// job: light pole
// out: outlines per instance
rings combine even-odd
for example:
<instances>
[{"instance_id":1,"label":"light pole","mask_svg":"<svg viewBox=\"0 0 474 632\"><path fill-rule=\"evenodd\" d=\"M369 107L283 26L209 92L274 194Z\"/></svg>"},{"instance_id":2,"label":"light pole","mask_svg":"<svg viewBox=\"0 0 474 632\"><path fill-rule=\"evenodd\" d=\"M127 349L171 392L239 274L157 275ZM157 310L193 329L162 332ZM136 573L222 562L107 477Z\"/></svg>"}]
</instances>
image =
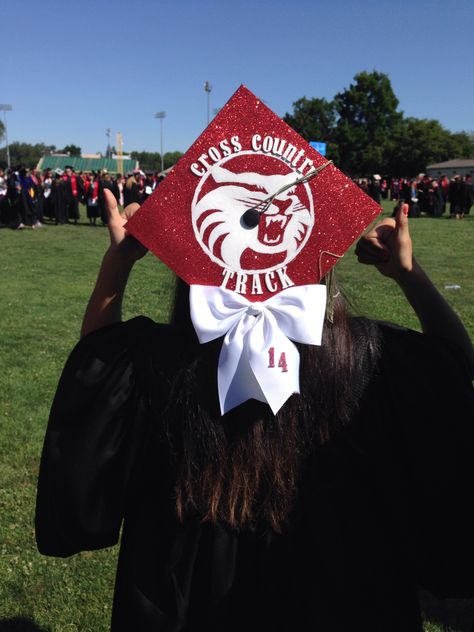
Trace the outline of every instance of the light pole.
<instances>
[{"instance_id":1,"label":"light pole","mask_svg":"<svg viewBox=\"0 0 474 632\"><path fill-rule=\"evenodd\" d=\"M110 158L112 157L112 153L110 145L111 128L107 128L106 131L107 141L106 158Z\"/></svg>"},{"instance_id":2,"label":"light pole","mask_svg":"<svg viewBox=\"0 0 474 632\"><path fill-rule=\"evenodd\" d=\"M11 111L12 109L12 105L10 104L0 104L0 111L4 111L5 131L6 146L7 160L7 168L10 169L11 165L9 148L8 137L7 128L6 111Z\"/></svg>"},{"instance_id":3,"label":"light pole","mask_svg":"<svg viewBox=\"0 0 474 632\"><path fill-rule=\"evenodd\" d=\"M212 85L210 82L206 81L204 84L204 89L207 94L207 123L209 126L210 118L210 94L212 90Z\"/></svg>"},{"instance_id":4,"label":"light pole","mask_svg":"<svg viewBox=\"0 0 474 632\"><path fill-rule=\"evenodd\" d=\"M163 144L163 120L166 116L166 112L162 111L163 112L157 112L154 117L160 120L160 144L161 164L161 172L165 171L164 170L164 165Z\"/></svg>"}]
</instances>

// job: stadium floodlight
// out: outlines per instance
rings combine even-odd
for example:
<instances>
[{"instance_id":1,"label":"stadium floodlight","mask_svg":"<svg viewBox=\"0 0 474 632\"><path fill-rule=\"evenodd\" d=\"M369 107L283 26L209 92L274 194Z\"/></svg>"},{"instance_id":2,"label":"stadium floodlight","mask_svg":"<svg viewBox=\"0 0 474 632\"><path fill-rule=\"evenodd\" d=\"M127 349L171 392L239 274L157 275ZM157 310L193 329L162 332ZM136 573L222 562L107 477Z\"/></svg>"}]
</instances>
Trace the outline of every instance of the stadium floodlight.
<instances>
[{"instance_id":1,"label":"stadium floodlight","mask_svg":"<svg viewBox=\"0 0 474 632\"><path fill-rule=\"evenodd\" d=\"M7 160L7 168L10 169L11 165L9 147L8 138L7 125L6 112L8 111L12 111L12 105L10 104L0 104L0 111L4 111L4 118L6 146Z\"/></svg>"},{"instance_id":2,"label":"stadium floodlight","mask_svg":"<svg viewBox=\"0 0 474 632\"><path fill-rule=\"evenodd\" d=\"M212 85L209 81L205 81L204 85L204 89L207 94L207 123L209 126L210 118L210 94L212 90Z\"/></svg>"},{"instance_id":3,"label":"stadium floodlight","mask_svg":"<svg viewBox=\"0 0 474 632\"><path fill-rule=\"evenodd\" d=\"M160 142L161 164L161 172L165 171L164 170L164 165L163 144L163 120L166 116L166 112L162 111L155 114L155 118L159 119L160 121Z\"/></svg>"},{"instance_id":4,"label":"stadium floodlight","mask_svg":"<svg viewBox=\"0 0 474 632\"><path fill-rule=\"evenodd\" d=\"M107 137L107 141L106 158L111 158L112 156L112 149L110 145L111 129L112 128L107 128L105 131Z\"/></svg>"}]
</instances>

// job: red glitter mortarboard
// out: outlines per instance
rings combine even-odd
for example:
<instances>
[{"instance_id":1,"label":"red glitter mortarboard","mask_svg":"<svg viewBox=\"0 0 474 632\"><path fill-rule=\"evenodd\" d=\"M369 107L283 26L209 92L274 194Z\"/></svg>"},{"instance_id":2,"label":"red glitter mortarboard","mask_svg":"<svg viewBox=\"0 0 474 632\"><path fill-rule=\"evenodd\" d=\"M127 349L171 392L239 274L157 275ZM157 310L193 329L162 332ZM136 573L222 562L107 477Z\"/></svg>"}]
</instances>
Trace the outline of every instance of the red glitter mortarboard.
<instances>
[{"instance_id":1,"label":"red glitter mortarboard","mask_svg":"<svg viewBox=\"0 0 474 632\"><path fill-rule=\"evenodd\" d=\"M360 190L353 182L322 156L245 87L241 86L126 226L127 230L190 285L219 286L235 291L253 302L265 300L288 287L318 283L363 231L381 211L381 207ZM305 182L296 182L321 167L321 171Z\"/></svg>"}]
</instances>

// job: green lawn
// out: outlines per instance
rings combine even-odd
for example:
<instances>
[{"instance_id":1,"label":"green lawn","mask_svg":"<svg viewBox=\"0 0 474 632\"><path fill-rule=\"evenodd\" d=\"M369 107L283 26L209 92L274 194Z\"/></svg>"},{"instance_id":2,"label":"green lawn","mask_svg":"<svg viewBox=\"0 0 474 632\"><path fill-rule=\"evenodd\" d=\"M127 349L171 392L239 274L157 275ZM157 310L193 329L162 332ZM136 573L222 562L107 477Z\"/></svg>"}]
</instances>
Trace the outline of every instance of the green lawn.
<instances>
[{"instance_id":1,"label":"green lawn","mask_svg":"<svg viewBox=\"0 0 474 632\"><path fill-rule=\"evenodd\" d=\"M2 327L0 365L0 548L0 630L49 630L55 632L100 632L108 630L116 555L116 550L85 553L66 560L43 558L36 552L33 527L35 488L39 457L50 404L63 363L77 339L84 307L92 287L101 255L107 244L107 229L67 225L36 230L13 231L0 228L0 320ZM438 287L459 313L474 338L474 284L471 259L474 240L474 216L461 221L424 218L411 221L417 256ZM358 265L351 252L339 263L340 279L357 313L417 327L417 322L397 288L370 268ZM125 318L144 313L159 321L167 318L172 280L166 268L150 254L138 265L132 275L125 302ZM426 631L440 632L442 628L427 623ZM448 285L460 285L459 289L444 289ZM393 206L387 202L386 213Z\"/></svg>"}]
</instances>

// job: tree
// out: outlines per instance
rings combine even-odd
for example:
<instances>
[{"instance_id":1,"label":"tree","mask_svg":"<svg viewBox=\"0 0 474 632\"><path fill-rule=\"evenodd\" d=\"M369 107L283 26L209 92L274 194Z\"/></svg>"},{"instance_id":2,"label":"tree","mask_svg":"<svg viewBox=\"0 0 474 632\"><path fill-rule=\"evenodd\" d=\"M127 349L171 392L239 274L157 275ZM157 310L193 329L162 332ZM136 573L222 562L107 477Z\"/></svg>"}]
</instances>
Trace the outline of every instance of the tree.
<instances>
[{"instance_id":1,"label":"tree","mask_svg":"<svg viewBox=\"0 0 474 632\"><path fill-rule=\"evenodd\" d=\"M465 132L460 132L451 134L451 156L457 158L474 158L474 134Z\"/></svg>"},{"instance_id":2,"label":"tree","mask_svg":"<svg viewBox=\"0 0 474 632\"><path fill-rule=\"evenodd\" d=\"M77 146L73 144L70 144L65 146L62 150L59 150L59 153L69 154L71 156L75 156L80 157L81 155L81 147Z\"/></svg>"},{"instance_id":3,"label":"tree","mask_svg":"<svg viewBox=\"0 0 474 632\"><path fill-rule=\"evenodd\" d=\"M329 102L323 98L316 98L308 99L304 97L293 103L293 114L286 113L283 120L308 141L318 141L327 143L327 157L332 159L337 162L339 157L337 145L334 141L334 137L336 128L336 114L334 101Z\"/></svg>"},{"instance_id":4,"label":"tree","mask_svg":"<svg viewBox=\"0 0 474 632\"><path fill-rule=\"evenodd\" d=\"M427 165L455 158L468 158L474 155L474 144L466 133L462 132L454 134L444 128L437 120L419 119L410 117L403 120L392 140L393 147L387 171L404 176L411 176L425 171Z\"/></svg>"},{"instance_id":5,"label":"tree","mask_svg":"<svg viewBox=\"0 0 474 632\"><path fill-rule=\"evenodd\" d=\"M176 164L183 154L183 153L179 151L175 151L173 152L166 152L164 155L164 169L168 169ZM160 167L161 169L161 165L160 163Z\"/></svg>"},{"instance_id":6,"label":"tree","mask_svg":"<svg viewBox=\"0 0 474 632\"><path fill-rule=\"evenodd\" d=\"M55 151L56 147L53 145L45 145L44 143L40 143L33 145L26 143L14 142L9 144L9 148L12 166L22 166L30 168L35 168L42 156ZM0 166L5 167L7 163L6 154L6 148L2 148L0 151Z\"/></svg>"},{"instance_id":7,"label":"tree","mask_svg":"<svg viewBox=\"0 0 474 632\"><path fill-rule=\"evenodd\" d=\"M1 120L0 123L0 142L2 142L5 136L5 126L3 122Z\"/></svg>"},{"instance_id":8,"label":"tree","mask_svg":"<svg viewBox=\"0 0 474 632\"><path fill-rule=\"evenodd\" d=\"M147 171L156 171L160 169L161 161L161 157L158 152L136 151L131 151L130 154L131 158L138 161L142 170Z\"/></svg>"},{"instance_id":9,"label":"tree","mask_svg":"<svg viewBox=\"0 0 474 632\"><path fill-rule=\"evenodd\" d=\"M398 100L393 91L389 77L385 74L376 71L369 73L364 71L355 75L353 84L343 91L335 96L335 107L339 116L335 135L340 154L340 165L342 169L354 175L364 175L376 172L385 172L388 157L392 149L391 138L399 127L403 117L402 113L397 112Z\"/></svg>"},{"instance_id":10,"label":"tree","mask_svg":"<svg viewBox=\"0 0 474 632\"><path fill-rule=\"evenodd\" d=\"M334 132L336 124L336 113L333 101L329 102L323 98L316 98L308 99L304 97L293 103L293 114L286 113L283 120L300 134L304 138L308 141L325 141L331 137Z\"/></svg>"},{"instance_id":11,"label":"tree","mask_svg":"<svg viewBox=\"0 0 474 632\"><path fill-rule=\"evenodd\" d=\"M139 152L133 150L130 154L131 158L138 161L142 170L147 171L157 171L161 170L161 155L157 152L149 152L143 151ZM164 168L166 169L174 165L179 159L183 155L182 152L176 151L174 152L168 152L164 154Z\"/></svg>"}]
</instances>

